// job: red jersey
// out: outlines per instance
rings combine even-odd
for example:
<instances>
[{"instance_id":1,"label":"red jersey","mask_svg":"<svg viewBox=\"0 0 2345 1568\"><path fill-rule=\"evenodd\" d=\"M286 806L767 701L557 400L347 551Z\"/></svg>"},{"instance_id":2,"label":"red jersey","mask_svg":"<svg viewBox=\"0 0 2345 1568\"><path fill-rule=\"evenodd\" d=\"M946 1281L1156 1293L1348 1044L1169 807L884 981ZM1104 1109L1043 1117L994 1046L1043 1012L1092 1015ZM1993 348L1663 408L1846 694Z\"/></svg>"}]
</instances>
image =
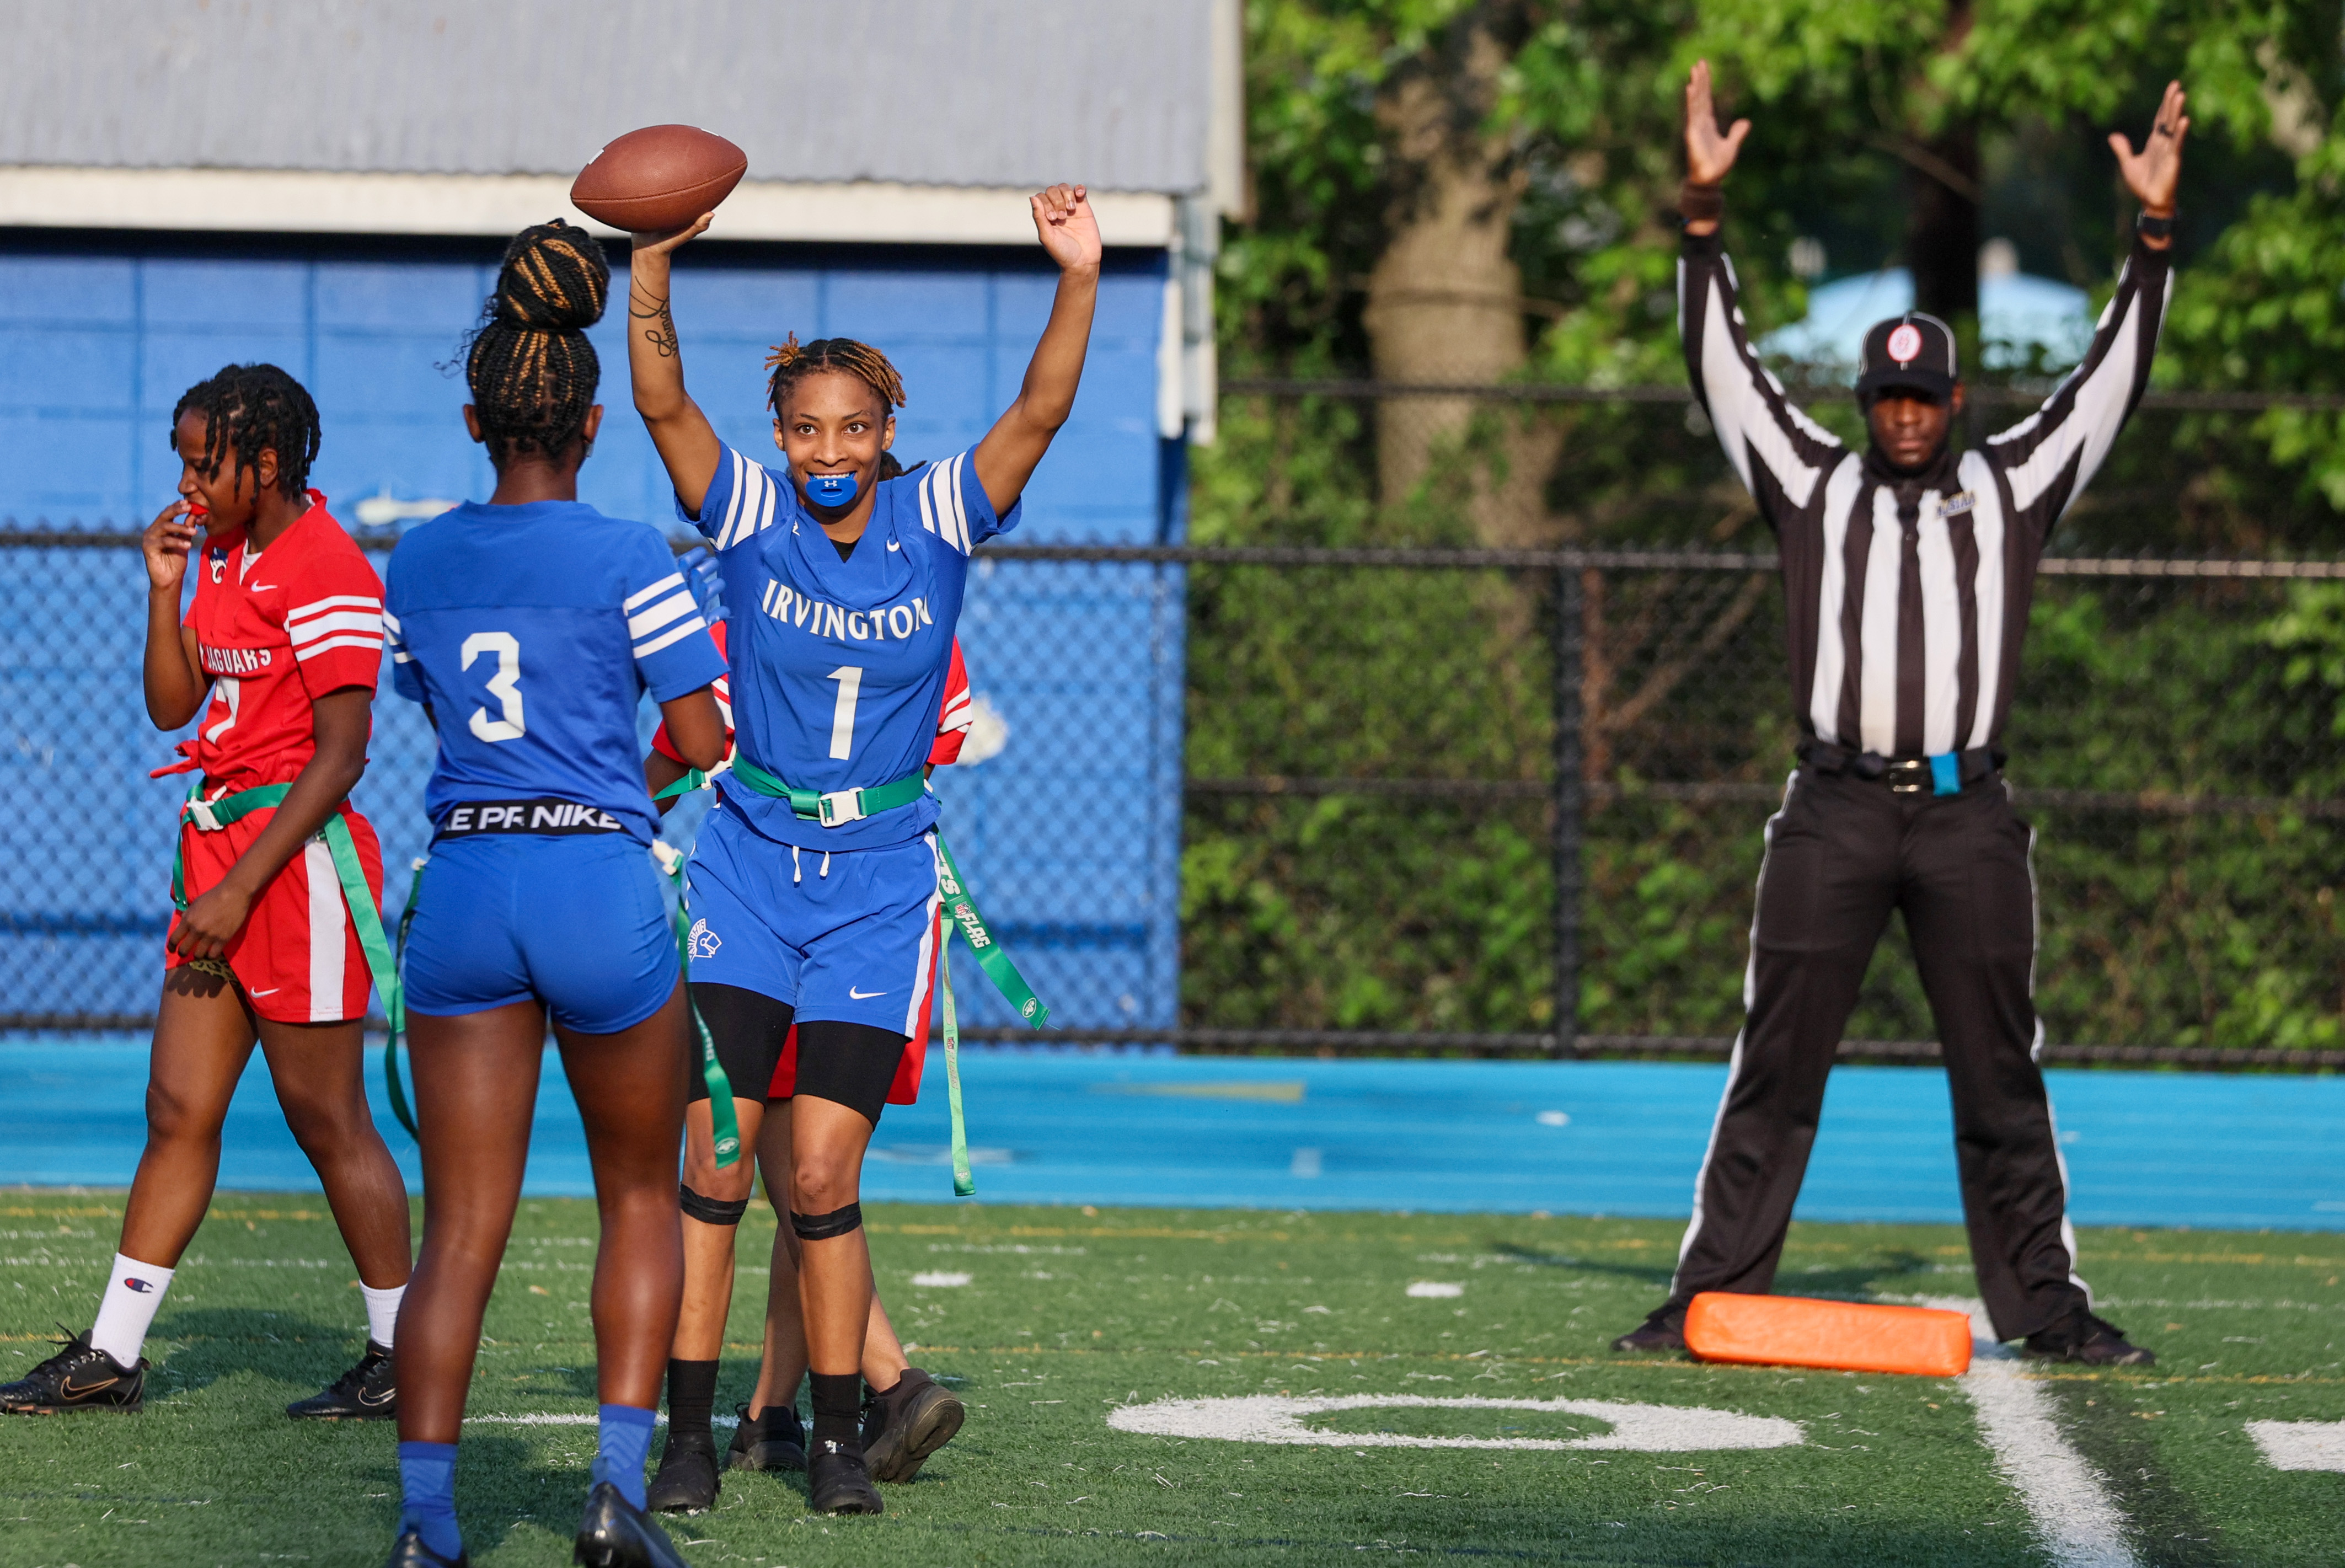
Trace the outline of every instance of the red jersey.
<instances>
[{"instance_id":1,"label":"red jersey","mask_svg":"<svg viewBox=\"0 0 2345 1568\"><path fill-rule=\"evenodd\" d=\"M311 489L309 509L262 553L250 553L246 537L198 541L189 556L198 586L184 624L195 631L201 667L212 679L212 691L192 739L180 747L208 779L235 789L291 781L315 753L313 703L338 688L377 687L383 639L381 583L356 545L327 510L325 495Z\"/></svg>"},{"instance_id":2,"label":"red jersey","mask_svg":"<svg viewBox=\"0 0 2345 1568\"><path fill-rule=\"evenodd\" d=\"M949 766L956 763L975 714L959 643L956 636L951 645L949 673L936 735L928 761L933 766ZM734 728L728 674L715 681L713 690L726 729L729 758ZM664 721L654 736L653 747L659 754L681 764L685 760L671 743ZM721 655L726 651L726 623L718 621L708 627Z\"/></svg>"}]
</instances>

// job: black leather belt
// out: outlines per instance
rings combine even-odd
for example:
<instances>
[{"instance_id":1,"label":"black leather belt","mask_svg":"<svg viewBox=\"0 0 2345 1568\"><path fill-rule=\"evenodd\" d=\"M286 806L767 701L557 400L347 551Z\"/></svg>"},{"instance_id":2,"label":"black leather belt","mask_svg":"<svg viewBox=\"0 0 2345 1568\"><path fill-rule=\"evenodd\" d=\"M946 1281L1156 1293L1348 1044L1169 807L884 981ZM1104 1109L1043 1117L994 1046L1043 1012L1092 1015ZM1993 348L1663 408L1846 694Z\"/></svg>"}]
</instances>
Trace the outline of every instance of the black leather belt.
<instances>
[{"instance_id":1,"label":"black leather belt","mask_svg":"<svg viewBox=\"0 0 2345 1568\"><path fill-rule=\"evenodd\" d=\"M435 829L434 839L481 834L511 834L567 835L624 832L626 825L601 809L553 798L530 799L463 802L452 807Z\"/></svg>"},{"instance_id":2,"label":"black leather belt","mask_svg":"<svg viewBox=\"0 0 2345 1568\"><path fill-rule=\"evenodd\" d=\"M1894 793L1953 795L1995 774L2005 763L2006 754L1995 748L1983 748L1930 757L1889 759L1868 751L1855 751L1812 738L1802 740L1797 751L1802 762L1823 773L1881 782Z\"/></svg>"}]
</instances>

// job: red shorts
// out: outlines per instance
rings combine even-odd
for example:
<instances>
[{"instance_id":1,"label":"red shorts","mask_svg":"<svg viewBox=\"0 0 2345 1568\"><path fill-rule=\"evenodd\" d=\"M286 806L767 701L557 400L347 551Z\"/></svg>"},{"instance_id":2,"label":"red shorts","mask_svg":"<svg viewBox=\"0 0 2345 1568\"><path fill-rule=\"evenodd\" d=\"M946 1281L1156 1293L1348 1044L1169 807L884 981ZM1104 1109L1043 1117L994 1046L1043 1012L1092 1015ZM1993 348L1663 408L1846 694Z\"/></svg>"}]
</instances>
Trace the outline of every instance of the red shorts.
<instances>
[{"instance_id":1,"label":"red shorts","mask_svg":"<svg viewBox=\"0 0 2345 1568\"><path fill-rule=\"evenodd\" d=\"M930 1030L930 1011L920 1010L918 1033L906 1043L886 1104L909 1105L917 1103ZM794 1023L786 1038L767 1094L768 1099L786 1099L794 1096L797 1050L797 1029ZM942 913L939 911L935 941L930 944L929 989L933 997L937 969L937 957L947 939Z\"/></svg>"},{"instance_id":2,"label":"red shorts","mask_svg":"<svg viewBox=\"0 0 2345 1568\"><path fill-rule=\"evenodd\" d=\"M272 1022L326 1023L364 1017L372 979L328 845L315 837L281 869L255 901L243 927L228 945L224 956L257 1014ZM186 893L190 901L218 884L260 833L274 813L262 809L211 833L181 824ZM348 822L373 903L380 910L382 879L381 848L373 830L361 815L345 807L342 819ZM188 961L166 946L166 971Z\"/></svg>"}]
</instances>

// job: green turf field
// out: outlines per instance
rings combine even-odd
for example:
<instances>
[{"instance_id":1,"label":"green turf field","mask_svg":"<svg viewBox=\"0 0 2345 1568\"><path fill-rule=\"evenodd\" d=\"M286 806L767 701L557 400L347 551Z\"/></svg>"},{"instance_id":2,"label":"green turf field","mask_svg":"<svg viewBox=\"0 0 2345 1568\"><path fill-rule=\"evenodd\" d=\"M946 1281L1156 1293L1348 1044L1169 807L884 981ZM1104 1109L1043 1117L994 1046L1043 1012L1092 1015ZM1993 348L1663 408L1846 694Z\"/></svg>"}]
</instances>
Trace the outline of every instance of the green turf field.
<instances>
[{"instance_id":1,"label":"green turf field","mask_svg":"<svg viewBox=\"0 0 2345 1568\"><path fill-rule=\"evenodd\" d=\"M878 1278L919 1363L951 1379L972 1410L964 1432L874 1520L810 1521L794 1477L733 1476L716 1511L675 1524L695 1563L1357 1563L1362 1554L1608 1564L2029 1563L2049 1562L2025 1500L2000 1477L1964 1386L1950 1381L1617 1361L1602 1347L1657 1298L1674 1254L1677 1224L1558 1218L898 1207L872 1210ZM378 1425L294 1426L279 1412L354 1359L360 1306L346 1255L316 1197L227 1195L218 1202L158 1319L148 1410L140 1417L0 1418L0 1564L378 1563L395 1520L394 1432ZM2151 1373L2055 1375L2030 1385L2093 1473L2137 1563L2305 1564L2345 1563L2345 1474L2271 1469L2245 1434L2246 1421L2345 1420L2345 1237L2101 1231L2083 1238L2086 1269L2110 1314L2166 1358ZM471 1410L475 1417L579 1418L582 1425L492 1420L467 1427L458 1489L472 1558L483 1566L564 1563L593 1443L594 1380L584 1297L594 1242L591 1205L526 1203L489 1321ZM1118 1431L1154 1401L1273 1395L1486 1398L1693 1407L1797 1422L1797 1446L1703 1451L1295 1445ZM0 1378L39 1359L53 1320L86 1327L117 1235L118 1194L0 1193ZM1784 1288L1900 1298L1970 1294L1962 1236L1951 1227L1797 1227L1783 1268ZM1303 1431L1573 1441L1615 1430L1587 1412L1414 1406L1300 1415ZM744 1272L720 1409L747 1393L760 1278ZM744 1257L762 1257L773 1217L757 1207L744 1227ZM1456 1296L1410 1296L1424 1282L1462 1287ZM965 1285L915 1285L915 1275L968 1276Z\"/></svg>"}]
</instances>

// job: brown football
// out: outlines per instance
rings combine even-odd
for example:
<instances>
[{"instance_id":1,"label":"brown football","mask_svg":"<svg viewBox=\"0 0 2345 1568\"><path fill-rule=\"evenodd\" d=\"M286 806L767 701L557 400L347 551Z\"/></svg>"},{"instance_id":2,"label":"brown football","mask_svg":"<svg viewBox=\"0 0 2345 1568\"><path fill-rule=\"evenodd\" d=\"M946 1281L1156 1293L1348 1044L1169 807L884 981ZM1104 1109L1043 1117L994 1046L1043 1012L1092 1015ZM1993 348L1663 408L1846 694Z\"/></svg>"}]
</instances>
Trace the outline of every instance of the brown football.
<instances>
[{"instance_id":1,"label":"brown football","mask_svg":"<svg viewBox=\"0 0 2345 1568\"><path fill-rule=\"evenodd\" d=\"M634 130L608 143L575 178L570 195L574 206L593 219L616 229L632 231L665 231L687 226L723 201L743 178L746 168L746 154L731 141L692 126L663 125Z\"/></svg>"}]
</instances>

